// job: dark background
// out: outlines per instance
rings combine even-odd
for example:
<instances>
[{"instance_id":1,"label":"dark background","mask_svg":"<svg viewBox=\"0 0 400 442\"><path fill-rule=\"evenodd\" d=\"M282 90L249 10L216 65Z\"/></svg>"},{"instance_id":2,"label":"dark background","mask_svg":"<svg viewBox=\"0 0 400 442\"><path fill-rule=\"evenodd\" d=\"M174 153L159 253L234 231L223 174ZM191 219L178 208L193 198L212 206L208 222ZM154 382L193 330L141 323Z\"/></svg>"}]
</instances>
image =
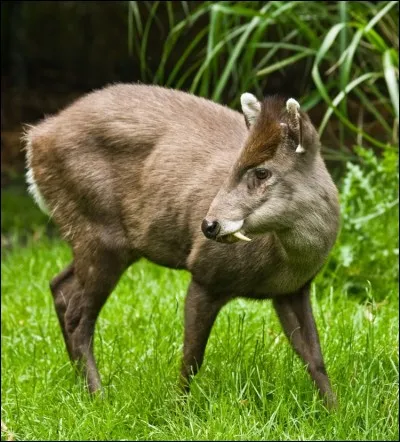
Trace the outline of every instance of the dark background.
<instances>
[{"instance_id":1,"label":"dark background","mask_svg":"<svg viewBox=\"0 0 400 442\"><path fill-rule=\"evenodd\" d=\"M81 1L2 1L1 6L1 161L1 182L3 187L12 181L23 179L24 165L24 155L20 141L23 124L36 122L45 116L56 112L81 94L114 82L135 82L152 83L151 75L143 79L140 70L140 61L137 52L128 50L128 2L118 1L85 2ZM168 18L165 8L159 8L154 31L149 33L149 48L147 62L152 72L156 70L160 61L163 44L168 34ZM276 72L270 76L265 93L279 93L300 95L300 82L295 80L302 75L297 64L297 70L287 69L284 74ZM179 59L188 42L194 37L208 18L204 17L192 26L187 26L166 67L166 75L174 67L174 60ZM153 2L139 2L144 22ZM185 12L177 1L173 8L177 19L184 18ZM188 11L196 7L196 2L187 2ZM188 77L186 87L190 84L192 77ZM318 111L313 114L318 119Z\"/></svg>"},{"instance_id":2,"label":"dark background","mask_svg":"<svg viewBox=\"0 0 400 442\"><path fill-rule=\"evenodd\" d=\"M137 61L134 56L129 56L127 42L127 2L99 2L12 1L1 3L1 90L2 94L1 107L1 130L2 184L23 171L24 163L19 141L22 123L33 123L47 115L55 112L83 93L112 82L121 81L134 81L139 79Z\"/></svg>"}]
</instances>

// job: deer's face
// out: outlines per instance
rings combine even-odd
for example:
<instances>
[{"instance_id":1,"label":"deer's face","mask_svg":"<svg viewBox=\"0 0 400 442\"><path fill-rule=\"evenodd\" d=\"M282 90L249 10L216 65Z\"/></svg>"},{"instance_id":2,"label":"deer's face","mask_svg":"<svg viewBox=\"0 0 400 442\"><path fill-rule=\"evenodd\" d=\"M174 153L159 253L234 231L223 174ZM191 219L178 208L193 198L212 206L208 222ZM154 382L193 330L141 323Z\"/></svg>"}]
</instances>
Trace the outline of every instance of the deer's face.
<instances>
[{"instance_id":1,"label":"deer's face","mask_svg":"<svg viewBox=\"0 0 400 442\"><path fill-rule=\"evenodd\" d=\"M290 98L285 104L283 100L275 97L267 99L261 104L252 94L243 94L241 98L242 108L249 131L249 135L228 177L214 199L201 226L204 234L208 238L223 242L233 242L239 240L251 240L246 235L261 233L290 227L304 208L305 195L310 192L307 181L307 165L311 162L319 147L318 136L307 115L299 112L299 103Z\"/></svg>"}]
</instances>

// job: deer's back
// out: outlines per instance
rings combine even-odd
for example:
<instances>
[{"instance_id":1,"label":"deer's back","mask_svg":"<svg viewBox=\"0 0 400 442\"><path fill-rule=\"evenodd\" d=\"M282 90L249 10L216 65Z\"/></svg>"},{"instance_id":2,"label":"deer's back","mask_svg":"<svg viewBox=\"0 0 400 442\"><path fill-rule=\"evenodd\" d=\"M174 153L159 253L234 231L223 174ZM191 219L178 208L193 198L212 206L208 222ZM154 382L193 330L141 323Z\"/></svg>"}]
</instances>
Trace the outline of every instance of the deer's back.
<instances>
[{"instance_id":1,"label":"deer's back","mask_svg":"<svg viewBox=\"0 0 400 442\"><path fill-rule=\"evenodd\" d=\"M90 94L78 100L56 116L48 118L28 133L28 162L33 171L34 178L52 215L66 237L74 242L74 237L95 234L109 240L110 246L133 247L138 253L160 264L176 267L186 267L186 259L196 240L206 241L200 229L201 221L228 172L245 138L247 132L243 118L240 114L218 104L181 92L146 85L115 85Z\"/></svg>"}]
</instances>

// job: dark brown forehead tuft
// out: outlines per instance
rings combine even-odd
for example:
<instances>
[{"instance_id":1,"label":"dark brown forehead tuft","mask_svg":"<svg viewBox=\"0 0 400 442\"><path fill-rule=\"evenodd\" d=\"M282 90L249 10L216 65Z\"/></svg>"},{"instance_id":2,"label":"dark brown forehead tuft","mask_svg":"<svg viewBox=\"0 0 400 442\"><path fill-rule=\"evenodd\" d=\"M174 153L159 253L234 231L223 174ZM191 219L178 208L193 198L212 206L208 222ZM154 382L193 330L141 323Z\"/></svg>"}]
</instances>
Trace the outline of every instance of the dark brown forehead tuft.
<instances>
[{"instance_id":1,"label":"dark brown forehead tuft","mask_svg":"<svg viewBox=\"0 0 400 442\"><path fill-rule=\"evenodd\" d=\"M282 139L282 133L280 123L282 115L285 109L285 102L283 98L278 96L272 96L264 99L262 103L260 115L250 133L240 157L237 165L238 169L243 170L257 165L274 157L278 146Z\"/></svg>"},{"instance_id":2,"label":"dark brown forehead tuft","mask_svg":"<svg viewBox=\"0 0 400 442\"><path fill-rule=\"evenodd\" d=\"M269 96L264 99L262 103L261 116L265 116L263 118L280 120L285 110L286 102L283 97L276 95L272 95L274 96Z\"/></svg>"}]
</instances>

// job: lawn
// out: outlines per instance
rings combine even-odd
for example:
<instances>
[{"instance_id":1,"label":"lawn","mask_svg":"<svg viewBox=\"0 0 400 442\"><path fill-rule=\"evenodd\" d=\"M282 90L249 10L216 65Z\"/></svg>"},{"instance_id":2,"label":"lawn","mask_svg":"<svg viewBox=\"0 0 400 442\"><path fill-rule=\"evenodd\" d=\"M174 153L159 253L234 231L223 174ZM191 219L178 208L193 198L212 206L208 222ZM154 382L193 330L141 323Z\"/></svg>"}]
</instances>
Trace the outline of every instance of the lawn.
<instances>
[{"instance_id":1,"label":"lawn","mask_svg":"<svg viewBox=\"0 0 400 442\"><path fill-rule=\"evenodd\" d=\"M312 300L328 372L340 402L339 410L330 413L325 409L303 366L286 341L270 303L235 300L221 311L211 335L203 367L193 383L191 395L185 405L180 404L176 384L182 351L184 298L190 276L187 272L164 269L143 260L131 267L125 274L100 315L95 340L95 352L105 388L105 400L91 400L70 366L53 306L47 282L70 262L70 249L55 235L48 237L48 221L37 210L24 192L4 191L2 201L2 231L5 245L2 255L2 421L9 430L2 433L2 440L12 437L21 440L398 440L398 214L396 153L392 153L378 161L373 155L364 154L364 166L350 164L340 184L343 219L341 235L325 267L313 285Z\"/></svg>"}]
</instances>

